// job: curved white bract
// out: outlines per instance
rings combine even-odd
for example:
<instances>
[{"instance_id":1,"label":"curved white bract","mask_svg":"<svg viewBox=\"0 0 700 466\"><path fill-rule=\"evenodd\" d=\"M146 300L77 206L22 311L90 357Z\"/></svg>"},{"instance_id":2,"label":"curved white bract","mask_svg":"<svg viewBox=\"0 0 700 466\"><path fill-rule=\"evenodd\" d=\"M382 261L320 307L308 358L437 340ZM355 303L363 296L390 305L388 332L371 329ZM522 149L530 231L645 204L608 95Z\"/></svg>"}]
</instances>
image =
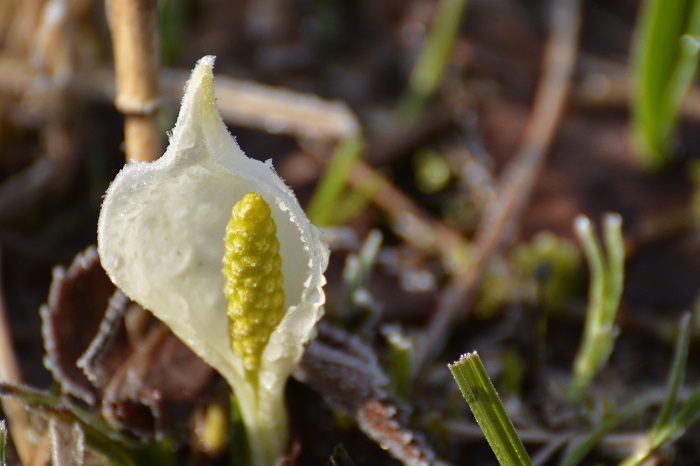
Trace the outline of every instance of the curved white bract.
<instances>
[{"instance_id":1,"label":"curved white bract","mask_svg":"<svg viewBox=\"0 0 700 466\"><path fill-rule=\"evenodd\" d=\"M207 56L199 61L187 83L178 119L165 154L154 163L137 162L126 165L109 187L101 211L98 226L98 251L104 268L117 286L160 319L197 354L225 377L236 393L245 422L253 429L258 425L286 430L286 419L283 407L283 392L286 381L312 335L314 325L322 316L325 297L322 287L329 254L315 227L311 225L293 193L277 175L271 165L247 157L229 133L216 108L212 71L215 57ZM242 363L230 350L222 269L225 230L233 205L248 192L257 192L270 205L278 230L287 313L273 333L263 354L257 388L248 382ZM283 451L283 444L275 450Z\"/></svg>"}]
</instances>

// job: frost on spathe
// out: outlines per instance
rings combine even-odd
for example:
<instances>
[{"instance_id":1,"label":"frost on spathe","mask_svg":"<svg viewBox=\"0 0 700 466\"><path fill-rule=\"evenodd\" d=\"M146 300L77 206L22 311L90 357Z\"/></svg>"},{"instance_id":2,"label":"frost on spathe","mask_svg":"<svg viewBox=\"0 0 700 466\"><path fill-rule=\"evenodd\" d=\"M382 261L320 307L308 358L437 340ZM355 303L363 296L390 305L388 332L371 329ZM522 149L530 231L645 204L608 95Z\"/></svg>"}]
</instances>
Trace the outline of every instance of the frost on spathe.
<instances>
[{"instance_id":1,"label":"frost on spathe","mask_svg":"<svg viewBox=\"0 0 700 466\"><path fill-rule=\"evenodd\" d=\"M229 133L216 108L212 73L214 58L208 55L199 61L187 84L177 122L170 138L169 147L161 158L152 163L138 162L126 165L109 187L101 211L98 226L98 251L103 265L112 280L130 297L151 311L200 356L232 383L241 378L244 371L240 360L232 355L227 332L226 303L221 265L224 249L223 238L233 205L248 192L257 192L270 206L278 231L284 285L286 314L271 336L263 355L260 371L261 384L275 391L280 379L285 380L303 352L303 345L311 338L314 324L321 318L325 296L322 290L328 258L328 249L320 240L318 230L310 224L294 195L268 164L247 157Z\"/></svg>"}]
</instances>

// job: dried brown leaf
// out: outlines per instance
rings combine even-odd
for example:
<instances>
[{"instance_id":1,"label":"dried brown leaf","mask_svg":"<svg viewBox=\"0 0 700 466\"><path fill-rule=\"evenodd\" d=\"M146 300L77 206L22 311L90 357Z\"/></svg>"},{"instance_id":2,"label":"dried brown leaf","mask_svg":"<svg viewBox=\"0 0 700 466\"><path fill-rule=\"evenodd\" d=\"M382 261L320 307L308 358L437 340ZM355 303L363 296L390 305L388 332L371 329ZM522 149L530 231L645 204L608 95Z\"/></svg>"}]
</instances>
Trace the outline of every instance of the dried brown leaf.
<instances>
[{"instance_id":1,"label":"dried brown leaf","mask_svg":"<svg viewBox=\"0 0 700 466\"><path fill-rule=\"evenodd\" d=\"M172 427L189 418L191 411L209 385L214 373L213 369L201 360L163 325L156 321L148 312L136 318L147 320L139 325L147 328L128 332L122 320L120 325L105 324L104 329L111 328L112 338L106 332L98 335L94 357L86 359L86 367L91 367L91 376L110 375L105 384L102 399L102 415L113 424L131 431L143 437L160 436L166 432L172 432ZM138 314L144 310L132 304L125 314ZM113 314L119 314L117 308L113 308Z\"/></svg>"},{"instance_id":2,"label":"dried brown leaf","mask_svg":"<svg viewBox=\"0 0 700 466\"><path fill-rule=\"evenodd\" d=\"M389 382L378 364L376 356L368 345L358 338L352 336L340 329L321 322L318 327L318 336L309 345L301 362L293 372L294 377L320 393L332 404L341 406L351 412L355 411L366 401L384 398L386 394L383 388Z\"/></svg>"},{"instance_id":3,"label":"dried brown leaf","mask_svg":"<svg viewBox=\"0 0 700 466\"><path fill-rule=\"evenodd\" d=\"M434 464L433 453L419 443L415 435L401 424L396 417L398 410L391 402L385 400L386 394L383 388L388 382L377 361L377 357L370 346L357 337L351 336L344 330L322 323L318 326L318 336L308 347L300 365L293 372L294 377L320 393L332 405L344 408L353 414L361 430L397 459L410 466L425 466Z\"/></svg>"},{"instance_id":4,"label":"dried brown leaf","mask_svg":"<svg viewBox=\"0 0 700 466\"><path fill-rule=\"evenodd\" d=\"M110 301L106 312L101 322L97 333L86 350L77 361L77 365L95 387L103 388L107 383L111 374L114 374L122 363L133 352L124 325L124 317L130 302L129 298L120 290L116 290Z\"/></svg>"},{"instance_id":5,"label":"dried brown leaf","mask_svg":"<svg viewBox=\"0 0 700 466\"><path fill-rule=\"evenodd\" d=\"M48 303L41 308L42 330L46 354L44 364L59 384L63 393L71 394L91 404L95 402L96 391L85 375L75 364L88 347L99 327L106 308L115 288L102 268L94 246L91 246L77 256L68 268L56 267L53 273L54 278L49 293Z\"/></svg>"},{"instance_id":6,"label":"dried brown leaf","mask_svg":"<svg viewBox=\"0 0 700 466\"><path fill-rule=\"evenodd\" d=\"M94 246L77 255L69 268L56 267L48 302L42 309L44 343L46 350L45 364L60 384L62 392L75 396L89 403L101 406L103 416L114 425L143 437L161 436L170 425L178 425L177 421L187 419L212 379L213 370L196 356L154 317L115 288L102 268Z\"/></svg>"}]
</instances>

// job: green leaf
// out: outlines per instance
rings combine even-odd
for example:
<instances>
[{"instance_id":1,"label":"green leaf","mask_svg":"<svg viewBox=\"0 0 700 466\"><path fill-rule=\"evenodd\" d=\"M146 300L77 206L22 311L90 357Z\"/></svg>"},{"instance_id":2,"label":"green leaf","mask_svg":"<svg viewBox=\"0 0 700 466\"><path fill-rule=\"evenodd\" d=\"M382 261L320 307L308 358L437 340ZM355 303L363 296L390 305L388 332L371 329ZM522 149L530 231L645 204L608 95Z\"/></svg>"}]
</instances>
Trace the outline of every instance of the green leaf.
<instances>
[{"instance_id":1,"label":"green leaf","mask_svg":"<svg viewBox=\"0 0 700 466\"><path fill-rule=\"evenodd\" d=\"M673 427L675 420L668 422L675 406L678 389L683 382L687 360L690 337L690 313L685 313L681 320L679 334L676 343L673 362L670 372L664 403L653 428L644 442L640 442L640 447L619 464L622 466L635 466L640 464L648 457L651 452L667 441L670 436L674 434L679 426L681 435L685 428L684 425Z\"/></svg>"},{"instance_id":2,"label":"green leaf","mask_svg":"<svg viewBox=\"0 0 700 466\"><path fill-rule=\"evenodd\" d=\"M459 361L448 366L475 418L497 458L501 466L517 466L532 465L531 461L510 419L507 414L495 389L477 353L473 352L462 356Z\"/></svg>"},{"instance_id":3,"label":"green leaf","mask_svg":"<svg viewBox=\"0 0 700 466\"><path fill-rule=\"evenodd\" d=\"M632 54L635 91L632 107L632 132L640 155L648 166L655 169L661 168L668 160L681 103L690 85L697 66L697 42L694 38L700 31L700 0L647 0L642 6L636 28Z\"/></svg>"}]
</instances>

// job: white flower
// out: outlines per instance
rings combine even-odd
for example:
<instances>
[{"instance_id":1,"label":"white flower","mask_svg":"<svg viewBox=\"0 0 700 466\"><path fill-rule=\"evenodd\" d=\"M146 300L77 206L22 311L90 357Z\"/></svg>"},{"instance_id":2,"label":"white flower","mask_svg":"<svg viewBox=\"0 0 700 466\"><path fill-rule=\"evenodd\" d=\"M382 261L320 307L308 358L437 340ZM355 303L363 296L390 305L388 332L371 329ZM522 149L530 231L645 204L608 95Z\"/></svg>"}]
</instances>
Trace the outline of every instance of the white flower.
<instances>
[{"instance_id":1,"label":"white flower","mask_svg":"<svg viewBox=\"0 0 700 466\"><path fill-rule=\"evenodd\" d=\"M151 311L196 353L225 377L235 392L248 433L256 465L272 461L286 448L287 423L283 399L285 382L302 355L305 345L313 335L313 327L322 315L325 296L322 290L329 249L320 241L318 230L308 221L295 196L274 171L269 161L265 163L248 158L229 133L216 108L212 71L215 57L207 56L199 61L187 83L178 118L165 154L153 163L136 162L126 165L109 187L101 211L98 226L98 250L103 266L115 284L130 297ZM248 192L258 193L270 205L277 226L284 281L286 315L272 334L263 354L257 384L249 384L241 359L232 353L229 339L222 269L225 230L233 205ZM255 436L263 437L262 445L255 445Z\"/></svg>"}]
</instances>

